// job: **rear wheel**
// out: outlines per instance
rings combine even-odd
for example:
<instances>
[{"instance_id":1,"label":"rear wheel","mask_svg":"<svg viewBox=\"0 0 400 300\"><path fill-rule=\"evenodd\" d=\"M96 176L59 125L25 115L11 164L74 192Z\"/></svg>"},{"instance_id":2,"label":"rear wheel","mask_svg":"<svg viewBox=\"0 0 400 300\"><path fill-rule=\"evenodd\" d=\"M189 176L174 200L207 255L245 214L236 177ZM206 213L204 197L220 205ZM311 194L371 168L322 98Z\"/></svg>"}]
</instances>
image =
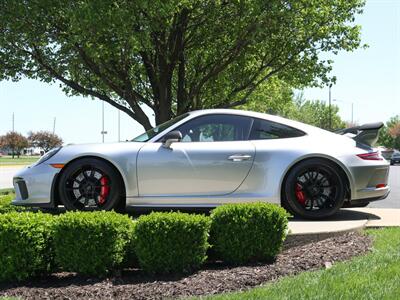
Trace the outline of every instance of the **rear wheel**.
<instances>
[{"instance_id":1,"label":"rear wheel","mask_svg":"<svg viewBox=\"0 0 400 300\"><path fill-rule=\"evenodd\" d=\"M99 159L91 158L84 158L73 162L65 169L61 175L59 183L60 195L60 199L67 210L109 210L119 208L123 196L122 191L123 191L122 184L119 174L114 168L107 163Z\"/></svg>"},{"instance_id":2,"label":"rear wheel","mask_svg":"<svg viewBox=\"0 0 400 300\"><path fill-rule=\"evenodd\" d=\"M284 206L288 207L290 212L298 216L309 219L320 219L328 217L336 213L342 207L345 197L345 184L340 171L334 164L326 160L317 158L303 161L296 165L290 172L285 182L284 189Z\"/></svg>"}]
</instances>

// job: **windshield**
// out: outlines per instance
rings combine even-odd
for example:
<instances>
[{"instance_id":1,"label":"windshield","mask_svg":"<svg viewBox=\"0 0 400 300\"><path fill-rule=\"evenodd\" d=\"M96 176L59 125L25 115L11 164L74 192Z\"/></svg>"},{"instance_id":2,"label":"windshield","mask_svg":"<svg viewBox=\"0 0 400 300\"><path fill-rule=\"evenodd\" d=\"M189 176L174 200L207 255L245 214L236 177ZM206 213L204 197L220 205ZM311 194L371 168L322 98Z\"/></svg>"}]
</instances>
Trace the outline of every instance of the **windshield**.
<instances>
[{"instance_id":1,"label":"windshield","mask_svg":"<svg viewBox=\"0 0 400 300\"><path fill-rule=\"evenodd\" d=\"M188 116L188 113L186 113L166 122L159 125L154 128L149 130L142 134L134 138L132 141L137 142L145 142L149 140L158 134L162 132L174 124L180 121Z\"/></svg>"}]
</instances>

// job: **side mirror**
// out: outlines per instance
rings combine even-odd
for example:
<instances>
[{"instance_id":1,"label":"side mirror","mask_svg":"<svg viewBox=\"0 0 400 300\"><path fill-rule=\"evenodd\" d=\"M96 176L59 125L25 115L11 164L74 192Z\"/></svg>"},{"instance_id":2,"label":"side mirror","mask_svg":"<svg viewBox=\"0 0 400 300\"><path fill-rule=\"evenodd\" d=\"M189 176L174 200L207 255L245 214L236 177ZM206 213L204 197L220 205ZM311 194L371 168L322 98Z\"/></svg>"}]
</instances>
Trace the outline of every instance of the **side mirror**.
<instances>
[{"instance_id":1,"label":"side mirror","mask_svg":"<svg viewBox=\"0 0 400 300\"><path fill-rule=\"evenodd\" d=\"M163 137L162 142L164 148L170 148L171 144L175 142L180 142L182 139L182 134L181 132L176 130L177 131L172 131L168 133Z\"/></svg>"}]
</instances>

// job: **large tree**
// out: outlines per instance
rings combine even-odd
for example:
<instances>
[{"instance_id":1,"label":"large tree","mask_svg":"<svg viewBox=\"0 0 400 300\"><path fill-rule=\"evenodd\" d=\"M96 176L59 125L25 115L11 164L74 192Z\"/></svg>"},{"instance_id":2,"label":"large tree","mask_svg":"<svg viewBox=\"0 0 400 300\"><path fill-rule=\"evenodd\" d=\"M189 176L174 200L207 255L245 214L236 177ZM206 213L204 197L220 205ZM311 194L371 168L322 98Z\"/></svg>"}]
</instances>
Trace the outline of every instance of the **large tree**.
<instances>
[{"instance_id":1,"label":"large tree","mask_svg":"<svg viewBox=\"0 0 400 300\"><path fill-rule=\"evenodd\" d=\"M320 84L329 80L328 75L332 62L319 59L320 52L345 50L350 51L360 46L360 28L353 24L355 15L361 12L364 0L238 0L234 1L212 0L79 0L1 0L0 5L0 79L18 80L23 77L39 79L46 82L60 81L63 89L67 94L89 96L103 100L123 111L148 129L152 126L143 109L144 104L153 110L157 125L178 114L195 109L222 107L233 107L247 102L250 94L262 83L274 75L297 87Z\"/></svg>"},{"instance_id":2,"label":"large tree","mask_svg":"<svg viewBox=\"0 0 400 300\"><path fill-rule=\"evenodd\" d=\"M0 148L5 148L6 150L11 152L12 156L13 159L16 154L19 157L21 154L22 150L28 147L28 141L26 137L19 133L14 131L10 131L3 136L0 136Z\"/></svg>"},{"instance_id":3,"label":"large tree","mask_svg":"<svg viewBox=\"0 0 400 300\"><path fill-rule=\"evenodd\" d=\"M61 146L63 142L61 138L57 135L51 132L47 131L42 131L32 132L32 131L28 133L28 140L31 146L33 147L37 147L41 149L45 152L47 152L52 149Z\"/></svg>"}]
</instances>

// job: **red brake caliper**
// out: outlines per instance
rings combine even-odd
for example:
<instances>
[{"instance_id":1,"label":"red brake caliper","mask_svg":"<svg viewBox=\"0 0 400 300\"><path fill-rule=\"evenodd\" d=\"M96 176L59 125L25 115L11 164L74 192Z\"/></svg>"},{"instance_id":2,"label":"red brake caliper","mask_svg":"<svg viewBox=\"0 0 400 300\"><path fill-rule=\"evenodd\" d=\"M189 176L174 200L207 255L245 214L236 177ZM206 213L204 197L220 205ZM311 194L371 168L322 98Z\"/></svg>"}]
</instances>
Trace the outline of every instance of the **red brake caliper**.
<instances>
[{"instance_id":1,"label":"red brake caliper","mask_svg":"<svg viewBox=\"0 0 400 300\"><path fill-rule=\"evenodd\" d=\"M300 184L298 182L296 185L295 191L295 195L297 199L297 200L300 204L305 205L305 201L306 201L305 195Z\"/></svg>"},{"instance_id":2,"label":"red brake caliper","mask_svg":"<svg viewBox=\"0 0 400 300\"><path fill-rule=\"evenodd\" d=\"M110 190L110 187L108 185L108 180L107 178L103 176L100 180L101 186L99 201L99 204L103 204L105 202Z\"/></svg>"}]
</instances>

